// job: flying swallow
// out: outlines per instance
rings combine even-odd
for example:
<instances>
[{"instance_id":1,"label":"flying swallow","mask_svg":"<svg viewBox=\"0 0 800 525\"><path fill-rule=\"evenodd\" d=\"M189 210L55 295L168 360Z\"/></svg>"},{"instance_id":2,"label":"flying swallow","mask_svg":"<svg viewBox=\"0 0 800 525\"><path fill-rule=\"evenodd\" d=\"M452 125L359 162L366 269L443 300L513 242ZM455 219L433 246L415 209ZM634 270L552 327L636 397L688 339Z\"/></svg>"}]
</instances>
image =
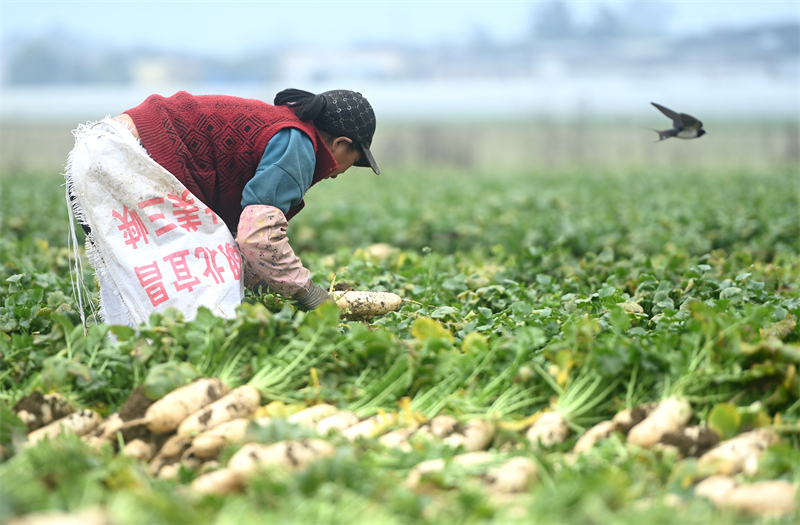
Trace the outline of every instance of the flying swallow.
<instances>
[{"instance_id":1,"label":"flying swallow","mask_svg":"<svg viewBox=\"0 0 800 525\"><path fill-rule=\"evenodd\" d=\"M707 133L702 127L703 125L701 121L690 115L683 113L678 113L651 101L652 105L658 109L665 115L673 120L673 129L663 130L664 131L655 130L659 136L659 141L672 137L687 139L697 138Z\"/></svg>"}]
</instances>

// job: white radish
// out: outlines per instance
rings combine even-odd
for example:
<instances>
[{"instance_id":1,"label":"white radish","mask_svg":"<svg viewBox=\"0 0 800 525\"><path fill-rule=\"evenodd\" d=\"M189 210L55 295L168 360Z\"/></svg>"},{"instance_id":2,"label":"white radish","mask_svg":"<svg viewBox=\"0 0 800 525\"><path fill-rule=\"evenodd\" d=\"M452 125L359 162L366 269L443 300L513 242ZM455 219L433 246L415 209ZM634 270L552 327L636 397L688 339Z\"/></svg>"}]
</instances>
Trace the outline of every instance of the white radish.
<instances>
[{"instance_id":1,"label":"white radish","mask_svg":"<svg viewBox=\"0 0 800 525\"><path fill-rule=\"evenodd\" d=\"M666 458L672 458L673 460L677 460L682 458L679 447L672 445L668 445L660 442L652 446L651 450L659 453L662 456Z\"/></svg>"},{"instance_id":2,"label":"white radish","mask_svg":"<svg viewBox=\"0 0 800 525\"><path fill-rule=\"evenodd\" d=\"M430 433L437 438L443 438L455 432L458 427L459 422L455 417L447 415L441 415L433 418L430 423L429 426Z\"/></svg>"},{"instance_id":3,"label":"white radish","mask_svg":"<svg viewBox=\"0 0 800 525\"><path fill-rule=\"evenodd\" d=\"M444 470L447 464L446 459L439 458L424 461L418 464L411 469L406 480L406 485L410 488L415 488L419 486L423 476ZM476 451L457 455L452 458L452 462L464 466L468 466L488 463L494 460L495 456L489 452L483 451Z\"/></svg>"},{"instance_id":4,"label":"white radish","mask_svg":"<svg viewBox=\"0 0 800 525\"><path fill-rule=\"evenodd\" d=\"M109 444L109 442L97 436L91 435L85 435L80 438L89 445L92 449L99 451L104 446Z\"/></svg>"},{"instance_id":5,"label":"white radish","mask_svg":"<svg viewBox=\"0 0 800 525\"><path fill-rule=\"evenodd\" d=\"M75 412L75 410L71 403L62 395L58 393L46 394L42 396L39 392L35 392L20 402L23 406L29 404L24 401L29 400L31 404L39 404L34 407L30 407L32 412L26 409L16 410L16 414L28 428L30 432Z\"/></svg>"},{"instance_id":6,"label":"white radish","mask_svg":"<svg viewBox=\"0 0 800 525\"><path fill-rule=\"evenodd\" d=\"M628 442L643 448L650 448L661 440L665 433L680 431L690 421L692 414L692 409L688 401L680 397L670 397L660 402L653 412L642 421L631 429L628 434Z\"/></svg>"},{"instance_id":7,"label":"white radish","mask_svg":"<svg viewBox=\"0 0 800 525\"><path fill-rule=\"evenodd\" d=\"M185 419L207 405L216 401L227 393L229 389L219 378L202 378L171 392L148 407L144 419L147 423L147 427L151 432L159 434L168 433L176 430Z\"/></svg>"},{"instance_id":8,"label":"white radish","mask_svg":"<svg viewBox=\"0 0 800 525\"><path fill-rule=\"evenodd\" d=\"M696 496L709 499L715 506L719 507L723 505L738 483L730 476L715 475L707 478L696 485L694 490Z\"/></svg>"},{"instance_id":9,"label":"white radish","mask_svg":"<svg viewBox=\"0 0 800 525\"><path fill-rule=\"evenodd\" d=\"M145 441L141 439L135 439L125 444L122 452L126 455L145 462L149 461L156 455L156 447L154 443Z\"/></svg>"},{"instance_id":10,"label":"white radish","mask_svg":"<svg viewBox=\"0 0 800 525\"><path fill-rule=\"evenodd\" d=\"M91 410L82 410L66 416L34 431L28 434L28 444L36 443L46 437L52 439L64 432L70 433L79 436L83 436L90 433L102 422L102 418L98 413Z\"/></svg>"},{"instance_id":11,"label":"white radish","mask_svg":"<svg viewBox=\"0 0 800 525\"><path fill-rule=\"evenodd\" d=\"M382 315L399 309L402 303L402 299L399 295L388 292L352 291L333 291L331 294L335 303L343 312L343 318L355 320L367 320L377 315Z\"/></svg>"},{"instance_id":12,"label":"white radish","mask_svg":"<svg viewBox=\"0 0 800 525\"><path fill-rule=\"evenodd\" d=\"M772 518L789 515L797 512L797 487L787 480L765 480L750 484L737 486L728 494L722 506L733 508L740 511Z\"/></svg>"},{"instance_id":13,"label":"white radish","mask_svg":"<svg viewBox=\"0 0 800 525\"><path fill-rule=\"evenodd\" d=\"M267 426L271 424L273 420L273 418L269 416L263 416L259 417L256 417L249 420L253 423L258 426Z\"/></svg>"},{"instance_id":14,"label":"white radish","mask_svg":"<svg viewBox=\"0 0 800 525\"><path fill-rule=\"evenodd\" d=\"M378 441L382 445L388 448L397 448L407 452L412 450L411 444L409 442L409 438L415 432L415 428L401 428L392 431L379 437Z\"/></svg>"},{"instance_id":15,"label":"white radish","mask_svg":"<svg viewBox=\"0 0 800 525\"><path fill-rule=\"evenodd\" d=\"M186 468L191 470L195 470L199 469L202 464L202 460L201 459L191 455L186 455L188 456L181 458L180 465Z\"/></svg>"},{"instance_id":16,"label":"white radish","mask_svg":"<svg viewBox=\"0 0 800 525\"><path fill-rule=\"evenodd\" d=\"M185 436L173 435L163 444L155 456L150 462L150 471L153 473L159 473L164 466L170 465L176 463L184 453L190 446L191 442L191 438Z\"/></svg>"},{"instance_id":17,"label":"white radish","mask_svg":"<svg viewBox=\"0 0 800 525\"><path fill-rule=\"evenodd\" d=\"M304 439L300 440L284 441L268 445L257 443L250 443L245 445L232 456L228 464L228 468L240 474L247 474L267 466L280 466L295 469L303 469L311 463L321 458L333 456L335 449L330 443L319 439Z\"/></svg>"},{"instance_id":18,"label":"white radish","mask_svg":"<svg viewBox=\"0 0 800 525\"><path fill-rule=\"evenodd\" d=\"M491 490L502 493L515 493L525 491L536 479L538 475L538 469L536 463L528 457L517 456L506 461L498 467L493 468L484 476L484 480Z\"/></svg>"},{"instance_id":19,"label":"white radish","mask_svg":"<svg viewBox=\"0 0 800 525\"><path fill-rule=\"evenodd\" d=\"M389 427L397 422L398 416L392 413L381 413L364 420L343 430L342 435L347 439L353 441L360 438L372 438L377 437L386 432Z\"/></svg>"},{"instance_id":20,"label":"white radish","mask_svg":"<svg viewBox=\"0 0 800 525\"><path fill-rule=\"evenodd\" d=\"M250 421L244 418L240 418L219 425L196 436L192 442L191 450L193 454L202 459L209 459L218 456L223 447L228 444L240 442L244 440Z\"/></svg>"},{"instance_id":21,"label":"white radish","mask_svg":"<svg viewBox=\"0 0 800 525\"><path fill-rule=\"evenodd\" d=\"M186 436L172 435L162 446L159 452L159 456L167 458L176 458L180 457L191 442L191 438Z\"/></svg>"},{"instance_id":22,"label":"white radish","mask_svg":"<svg viewBox=\"0 0 800 525\"><path fill-rule=\"evenodd\" d=\"M156 476L157 478L170 480L177 479L180 471L180 463L172 463L170 464L164 465L157 471Z\"/></svg>"},{"instance_id":23,"label":"white radish","mask_svg":"<svg viewBox=\"0 0 800 525\"><path fill-rule=\"evenodd\" d=\"M779 442L780 438L777 433L772 430L764 428L758 428L722 442L701 456L697 464L710 468L715 473L731 475L743 472L749 475L754 475L758 470L758 464L762 454L770 446Z\"/></svg>"},{"instance_id":24,"label":"white radish","mask_svg":"<svg viewBox=\"0 0 800 525\"><path fill-rule=\"evenodd\" d=\"M152 469L153 464L151 462L151 472L155 472L156 477L164 479L177 479L182 467L191 470L197 470L203 465L200 459L193 457L189 457L180 461L178 461L162 465L157 469Z\"/></svg>"},{"instance_id":25,"label":"white radish","mask_svg":"<svg viewBox=\"0 0 800 525\"><path fill-rule=\"evenodd\" d=\"M245 484L242 474L229 468L225 468L206 473L195 479L191 484L191 489L198 494L206 494L225 495L240 491L244 488Z\"/></svg>"},{"instance_id":26,"label":"white radish","mask_svg":"<svg viewBox=\"0 0 800 525\"><path fill-rule=\"evenodd\" d=\"M626 409L619 412L611 419L617 426L617 430L626 436L630 430L641 422L655 410L659 403L645 403L630 409Z\"/></svg>"},{"instance_id":27,"label":"white radish","mask_svg":"<svg viewBox=\"0 0 800 525\"><path fill-rule=\"evenodd\" d=\"M197 471L197 475L203 475L213 471L220 470L220 463L215 460L210 460L204 462Z\"/></svg>"},{"instance_id":28,"label":"white radish","mask_svg":"<svg viewBox=\"0 0 800 525\"><path fill-rule=\"evenodd\" d=\"M116 440L116 435L117 431L121 430L125 422L122 419L118 413L113 413L102 422L92 434L106 441L111 441Z\"/></svg>"},{"instance_id":29,"label":"white radish","mask_svg":"<svg viewBox=\"0 0 800 525\"><path fill-rule=\"evenodd\" d=\"M320 420L315 427L316 432L320 435L326 435L332 431L335 432L340 432L359 423L360 419L355 413L347 411L341 411Z\"/></svg>"},{"instance_id":30,"label":"white radish","mask_svg":"<svg viewBox=\"0 0 800 525\"><path fill-rule=\"evenodd\" d=\"M225 395L208 405L195 412L182 421L177 430L178 435L195 435L213 428L222 423L249 416L258 409L261 397L259 392L255 387L248 385L243 385L234 389Z\"/></svg>"},{"instance_id":31,"label":"white radish","mask_svg":"<svg viewBox=\"0 0 800 525\"><path fill-rule=\"evenodd\" d=\"M556 444L561 443L565 440L569 434L569 427L566 420L562 414L558 412L545 412L533 423L526 433L526 437L534 447L550 447Z\"/></svg>"},{"instance_id":32,"label":"white radish","mask_svg":"<svg viewBox=\"0 0 800 525\"><path fill-rule=\"evenodd\" d=\"M288 422L297 424L306 427L313 427L315 423L323 419L336 413L338 409L334 406L329 404L319 404L307 408L289 416L287 419Z\"/></svg>"},{"instance_id":33,"label":"white radish","mask_svg":"<svg viewBox=\"0 0 800 525\"><path fill-rule=\"evenodd\" d=\"M119 425L122 421L118 413L114 413L109 416L103 419L97 427L89 433L81 437L85 442L91 437L95 437L100 438L104 435L105 429L111 425Z\"/></svg>"},{"instance_id":34,"label":"white radish","mask_svg":"<svg viewBox=\"0 0 800 525\"><path fill-rule=\"evenodd\" d=\"M458 428L459 422L455 417L447 415L441 415L433 418L430 422L419 429L415 435L415 439L434 438L442 439L454 433Z\"/></svg>"},{"instance_id":35,"label":"white radish","mask_svg":"<svg viewBox=\"0 0 800 525\"><path fill-rule=\"evenodd\" d=\"M708 498L718 508L732 508L742 512L774 518L794 513L797 509L797 487L790 482L783 480L766 480L740 486L733 477L716 475L708 478L697 484L695 491L696 496Z\"/></svg>"},{"instance_id":36,"label":"white radish","mask_svg":"<svg viewBox=\"0 0 800 525\"><path fill-rule=\"evenodd\" d=\"M661 437L660 444L662 445L675 447L681 457L697 457L719 443L720 439L719 434L706 425L697 425L683 428L677 432L666 433Z\"/></svg>"},{"instance_id":37,"label":"white radish","mask_svg":"<svg viewBox=\"0 0 800 525\"><path fill-rule=\"evenodd\" d=\"M108 439L113 442L117 442L117 436L120 435L125 442L138 438L148 438L154 434L147 428L147 419L142 418L124 421L119 425L118 425L113 434L109 434Z\"/></svg>"},{"instance_id":38,"label":"white radish","mask_svg":"<svg viewBox=\"0 0 800 525\"><path fill-rule=\"evenodd\" d=\"M495 430L494 425L489 421L482 419L473 419L466 423L461 431L452 434L446 437L443 442L452 447L463 446L466 452L471 452L485 449L489 446L494 438Z\"/></svg>"},{"instance_id":39,"label":"white radish","mask_svg":"<svg viewBox=\"0 0 800 525\"><path fill-rule=\"evenodd\" d=\"M376 243L371 245L363 250L375 259L382 260L388 257L399 250L395 247L387 243Z\"/></svg>"},{"instance_id":40,"label":"white radish","mask_svg":"<svg viewBox=\"0 0 800 525\"><path fill-rule=\"evenodd\" d=\"M573 453L584 453L590 451L598 441L605 439L612 435L617 429L617 424L612 420L603 421L590 428L578 439L573 449Z\"/></svg>"}]
</instances>

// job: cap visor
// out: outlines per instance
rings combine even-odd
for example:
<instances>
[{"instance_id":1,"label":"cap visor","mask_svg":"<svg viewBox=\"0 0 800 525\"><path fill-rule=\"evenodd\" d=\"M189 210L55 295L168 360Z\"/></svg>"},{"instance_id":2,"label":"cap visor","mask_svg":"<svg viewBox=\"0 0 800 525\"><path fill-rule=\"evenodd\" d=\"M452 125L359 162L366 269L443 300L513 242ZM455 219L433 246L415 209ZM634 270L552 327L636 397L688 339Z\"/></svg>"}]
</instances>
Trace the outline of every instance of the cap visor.
<instances>
[{"instance_id":1,"label":"cap visor","mask_svg":"<svg viewBox=\"0 0 800 525\"><path fill-rule=\"evenodd\" d=\"M373 170L375 174L380 175L380 170L371 152L368 148L362 146L362 151L363 155L355 164L356 166L363 167L369 167Z\"/></svg>"}]
</instances>

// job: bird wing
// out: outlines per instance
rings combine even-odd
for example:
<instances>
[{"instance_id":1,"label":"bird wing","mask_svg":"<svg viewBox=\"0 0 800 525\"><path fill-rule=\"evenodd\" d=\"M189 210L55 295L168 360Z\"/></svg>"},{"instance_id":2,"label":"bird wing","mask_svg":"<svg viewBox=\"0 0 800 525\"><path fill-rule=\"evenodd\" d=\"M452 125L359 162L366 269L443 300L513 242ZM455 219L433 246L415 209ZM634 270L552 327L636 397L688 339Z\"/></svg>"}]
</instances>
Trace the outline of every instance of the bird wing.
<instances>
[{"instance_id":1,"label":"bird wing","mask_svg":"<svg viewBox=\"0 0 800 525\"><path fill-rule=\"evenodd\" d=\"M682 119L682 115L672 110L654 102L651 102L651 104L662 112L666 116L673 120L673 124L675 128L679 130L683 129L684 125L684 121Z\"/></svg>"},{"instance_id":2,"label":"bird wing","mask_svg":"<svg viewBox=\"0 0 800 525\"><path fill-rule=\"evenodd\" d=\"M699 130L702 126L702 122L690 115L683 113L682 112L679 116L682 122L684 129L694 129Z\"/></svg>"}]
</instances>

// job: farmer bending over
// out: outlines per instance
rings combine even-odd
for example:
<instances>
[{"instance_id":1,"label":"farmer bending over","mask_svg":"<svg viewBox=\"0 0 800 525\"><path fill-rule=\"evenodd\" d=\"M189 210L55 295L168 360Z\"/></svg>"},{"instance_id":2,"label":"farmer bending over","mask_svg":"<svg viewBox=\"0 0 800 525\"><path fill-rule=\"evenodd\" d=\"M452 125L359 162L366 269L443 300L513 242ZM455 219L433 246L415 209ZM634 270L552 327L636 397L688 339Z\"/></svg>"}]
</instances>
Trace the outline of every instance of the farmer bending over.
<instances>
[{"instance_id":1,"label":"farmer bending over","mask_svg":"<svg viewBox=\"0 0 800 525\"><path fill-rule=\"evenodd\" d=\"M139 105L106 122L108 127L124 125L152 159L177 179L200 203L198 216L205 219L202 208L223 221L234 237L242 256L244 285L253 290L261 286L287 297L292 297L307 309L315 308L328 299L328 292L310 280L310 273L294 253L286 235L287 222L304 207L303 197L310 187L324 179L335 178L352 166L370 167L378 175L379 169L370 150L376 124L374 110L360 93L344 90L328 91L317 95L297 89L287 89L277 94L272 105L256 100L216 95L193 96L183 91L169 97L152 95ZM135 275L153 306L157 305L158 298L191 286L193 281L180 280L180 263L195 255L207 264L212 277L211 252L202 247L188 246L188 250L165 255L163 251L153 258L152 272L145 275L143 263L135 267ZM123 230L124 220L136 214L137 231L126 225L125 244L144 249L159 223L151 203L167 200L152 193L135 198L140 201L100 214L100 224L112 215L119 220L105 230L121 236L115 229ZM96 226L84 211L93 199L91 185L74 183L70 195L79 201L75 206L80 221L93 230ZM67 176L79 180L86 173L110 168L92 168L92 162L81 158L109 156L76 153L75 168ZM127 304L124 293L103 294L103 276L112 272L98 271L102 302L111 303L117 295ZM163 281L158 291L152 286L156 270ZM172 273L163 261L172 262ZM90 167L79 169L80 162Z\"/></svg>"}]
</instances>

